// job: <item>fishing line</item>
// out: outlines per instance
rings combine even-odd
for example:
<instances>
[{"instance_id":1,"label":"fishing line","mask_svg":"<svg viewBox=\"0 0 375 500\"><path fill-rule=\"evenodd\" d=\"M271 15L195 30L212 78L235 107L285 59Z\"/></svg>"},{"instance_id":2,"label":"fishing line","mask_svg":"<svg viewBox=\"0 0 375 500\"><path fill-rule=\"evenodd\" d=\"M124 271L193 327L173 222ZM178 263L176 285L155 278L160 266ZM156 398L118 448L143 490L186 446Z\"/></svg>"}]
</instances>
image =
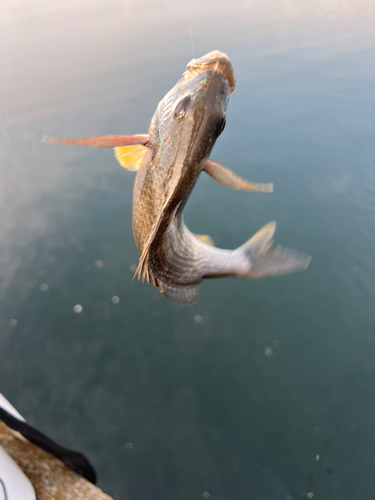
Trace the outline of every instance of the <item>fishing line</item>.
<instances>
[{"instance_id":1,"label":"fishing line","mask_svg":"<svg viewBox=\"0 0 375 500\"><path fill-rule=\"evenodd\" d=\"M191 21L190 16L188 16L189 26L190 37L192 53L193 59L195 58L194 54L193 39L192 34Z\"/></svg>"},{"instance_id":2,"label":"fishing line","mask_svg":"<svg viewBox=\"0 0 375 500\"><path fill-rule=\"evenodd\" d=\"M2 487L4 494L4 499L7 500L8 500L7 491L5 485L2 480L3 479L0 479L0 483Z\"/></svg>"}]
</instances>

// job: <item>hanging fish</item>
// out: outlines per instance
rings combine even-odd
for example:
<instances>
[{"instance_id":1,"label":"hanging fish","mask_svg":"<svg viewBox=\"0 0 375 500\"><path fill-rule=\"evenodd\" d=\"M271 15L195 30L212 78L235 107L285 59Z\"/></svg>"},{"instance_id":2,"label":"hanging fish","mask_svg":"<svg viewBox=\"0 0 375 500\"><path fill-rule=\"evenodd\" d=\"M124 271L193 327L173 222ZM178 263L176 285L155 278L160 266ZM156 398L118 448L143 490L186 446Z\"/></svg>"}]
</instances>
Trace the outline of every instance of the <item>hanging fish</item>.
<instances>
[{"instance_id":1,"label":"hanging fish","mask_svg":"<svg viewBox=\"0 0 375 500\"><path fill-rule=\"evenodd\" d=\"M204 171L219 183L232 189L261 192L272 192L273 184L259 184L246 181L221 164L209 157L215 142L225 127L228 99L235 87L235 78L232 64L225 53L214 51L197 60L193 59L179 81L160 102L151 121L148 135L95 137L69 140L44 136L43 141L49 143L114 148L117 160L125 169L137 171L133 194L133 210L132 223L135 242L140 255L139 263L134 277L141 277L170 299L181 304L192 304L197 300L199 284L206 278L228 277L253 278L285 274L306 269L310 261L310 257L292 250L271 246L276 224L272 221L261 229L247 242L235 250L224 250L215 247L209 236L192 234L184 223L182 211L200 174Z\"/></svg>"}]
</instances>

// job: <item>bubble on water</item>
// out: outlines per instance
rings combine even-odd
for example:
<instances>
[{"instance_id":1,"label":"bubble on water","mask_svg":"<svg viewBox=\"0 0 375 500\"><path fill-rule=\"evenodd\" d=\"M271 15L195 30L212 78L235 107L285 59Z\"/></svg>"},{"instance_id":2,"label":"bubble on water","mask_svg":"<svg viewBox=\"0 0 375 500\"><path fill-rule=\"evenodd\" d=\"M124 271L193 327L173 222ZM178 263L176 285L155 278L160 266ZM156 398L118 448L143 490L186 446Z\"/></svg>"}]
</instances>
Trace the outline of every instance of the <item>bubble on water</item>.
<instances>
[{"instance_id":1,"label":"bubble on water","mask_svg":"<svg viewBox=\"0 0 375 500\"><path fill-rule=\"evenodd\" d=\"M117 296L113 296L111 300L113 304L119 304L120 300L121 299Z\"/></svg>"},{"instance_id":2,"label":"bubble on water","mask_svg":"<svg viewBox=\"0 0 375 500\"><path fill-rule=\"evenodd\" d=\"M314 493L312 492L308 492L307 494L307 498L311 498L310 499L314 497Z\"/></svg>"},{"instance_id":3,"label":"bubble on water","mask_svg":"<svg viewBox=\"0 0 375 500\"><path fill-rule=\"evenodd\" d=\"M98 268L102 268L103 266L104 265L102 260L99 260L95 261L95 266Z\"/></svg>"},{"instance_id":4,"label":"bubble on water","mask_svg":"<svg viewBox=\"0 0 375 500\"><path fill-rule=\"evenodd\" d=\"M197 323L201 323L203 319L201 315L195 315L194 317L194 321Z\"/></svg>"},{"instance_id":5,"label":"bubble on water","mask_svg":"<svg viewBox=\"0 0 375 500\"><path fill-rule=\"evenodd\" d=\"M39 286L40 291L47 291L49 287L48 286L48 285L44 283Z\"/></svg>"},{"instance_id":6,"label":"bubble on water","mask_svg":"<svg viewBox=\"0 0 375 500\"><path fill-rule=\"evenodd\" d=\"M138 267L134 264L133 263L130 267L130 271L133 272L135 272L137 268Z\"/></svg>"},{"instance_id":7,"label":"bubble on water","mask_svg":"<svg viewBox=\"0 0 375 500\"><path fill-rule=\"evenodd\" d=\"M131 451L133 448L133 444L129 442L129 443L125 444L127 445L122 445L120 446L120 450L125 452L126 451Z\"/></svg>"},{"instance_id":8,"label":"bubble on water","mask_svg":"<svg viewBox=\"0 0 375 500\"><path fill-rule=\"evenodd\" d=\"M74 306L73 311L76 313L80 313L84 310L83 309L82 305L78 304Z\"/></svg>"},{"instance_id":9,"label":"bubble on water","mask_svg":"<svg viewBox=\"0 0 375 500\"><path fill-rule=\"evenodd\" d=\"M15 326L17 325L18 321L16 319L12 318L9 322L10 326L14 327Z\"/></svg>"},{"instance_id":10,"label":"bubble on water","mask_svg":"<svg viewBox=\"0 0 375 500\"><path fill-rule=\"evenodd\" d=\"M264 350L265 355L270 358L273 356L273 351L271 347L269 346L267 346Z\"/></svg>"},{"instance_id":11,"label":"bubble on water","mask_svg":"<svg viewBox=\"0 0 375 500\"><path fill-rule=\"evenodd\" d=\"M318 460L319 462L320 457L319 453L318 455L317 453L315 458L317 462Z\"/></svg>"},{"instance_id":12,"label":"bubble on water","mask_svg":"<svg viewBox=\"0 0 375 500\"><path fill-rule=\"evenodd\" d=\"M207 491L206 490L203 494L204 499L205 498L209 498L210 497L210 493Z\"/></svg>"}]
</instances>

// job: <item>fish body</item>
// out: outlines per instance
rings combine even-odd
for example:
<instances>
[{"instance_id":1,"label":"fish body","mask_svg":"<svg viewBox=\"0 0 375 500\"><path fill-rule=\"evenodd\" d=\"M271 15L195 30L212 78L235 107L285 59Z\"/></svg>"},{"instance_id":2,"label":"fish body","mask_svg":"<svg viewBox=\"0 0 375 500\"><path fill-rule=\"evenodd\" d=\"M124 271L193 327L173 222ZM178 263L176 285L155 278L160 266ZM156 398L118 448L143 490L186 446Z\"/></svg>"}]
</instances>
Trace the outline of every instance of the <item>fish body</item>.
<instances>
[{"instance_id":1,"label":"fish body","mask_svg":"<svg viewBox=\"0 0 375 500\"><path fill-rule=\"evenodd\" d=\"M86 145L97 147L115 147L116 156L124 168L138 170L134 184L132 224L135 242L140 255L140 260L135 276L151 282L163 295L180 304L191 304L197 300L199 284L206 278L230 276L248 278L285 274L306 269L311 258L295 251L272 246L272 239L276 225L273 221L265 226L245 244L234 250L225 250L214 247L209 237L193 235L184 223L182 212L190 194L201 173L205 171L219 183L235 189L268 192L272 191L272 185L251 183L242 179L221 164L209 158L212 148L225 126L225 118L229 97L235 86L235 78L231 62L226 55L218 51L214 51L199 59L191 61L181 79L160 102L151 121L148 135L119 137L117 144L115 136L74 140L50 139L46 142Z\"/></svg>"},{"instance_id":2,"label":"fish body","mask_svg":"<svg viewBox=\"0 0 375 500\"><path fill-rule=\"evenodd\" d=\"M149 154L136 176L133 195L133 231L138 251L142 254L147 238L162 214L165 221L171 217L176 208L180 208L177 212L179 214L202 170L215 142L225 118L228 88L227 81L218 73L207 72L196 75L193 79L177 84L164 98L158 106L150 125L149 134ZM180 109L184 116L178 117L176 111Z\"/></svg>"}]
</instances>

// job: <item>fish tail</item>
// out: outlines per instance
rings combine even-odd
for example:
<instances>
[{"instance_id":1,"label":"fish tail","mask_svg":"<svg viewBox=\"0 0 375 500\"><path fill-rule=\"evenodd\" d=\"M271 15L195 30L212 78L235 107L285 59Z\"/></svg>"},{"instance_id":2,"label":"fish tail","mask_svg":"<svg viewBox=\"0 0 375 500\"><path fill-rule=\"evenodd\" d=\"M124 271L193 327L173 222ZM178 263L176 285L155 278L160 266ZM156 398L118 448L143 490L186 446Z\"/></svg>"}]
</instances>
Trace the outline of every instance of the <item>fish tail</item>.
<instances>
[{"instance_id":1,"label":"fish tail","mask_svg":"<svg viewBox=\"0 0 375 500\"><path fill-rule=\"evenodd\" d=\"M295 250L278 246L272 246L274 233L276 228L276 222L272 221L259 230L250 240L236 250L248 259L249 267L244 273L243 269L238 275L239 277L256 278L271 276L282 275L305 270L310 263L311 257Z\"/></svg>"}]
</instances>

